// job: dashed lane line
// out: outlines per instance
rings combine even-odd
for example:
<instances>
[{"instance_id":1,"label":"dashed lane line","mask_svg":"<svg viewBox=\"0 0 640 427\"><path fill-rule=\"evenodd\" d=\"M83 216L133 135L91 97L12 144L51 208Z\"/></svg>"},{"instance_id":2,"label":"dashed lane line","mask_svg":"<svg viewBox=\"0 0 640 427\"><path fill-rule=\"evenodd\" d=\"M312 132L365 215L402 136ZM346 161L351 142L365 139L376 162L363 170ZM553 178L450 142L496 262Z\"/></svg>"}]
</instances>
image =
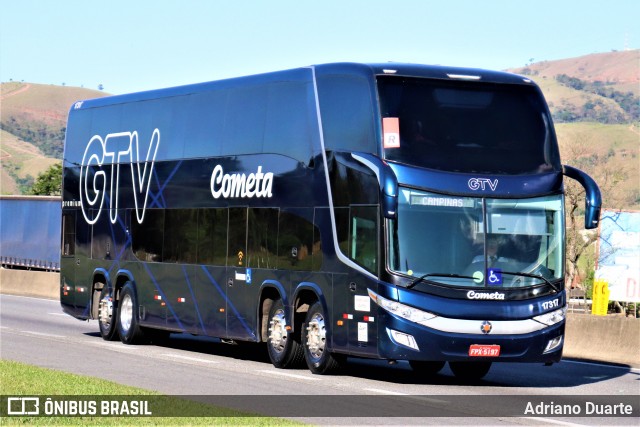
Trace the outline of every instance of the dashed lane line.
<instances>
[{"instance_id":1,"label":"dashed lane line","mask_svg":"<svg viewBox=\"0 0 640 427\"><path fill-rule=\"evenodd\" d=\"M158 356L188 361L195 362L213 364L221 363L219 361L215 361L201 358L186 356L177 354L163 353Z\"/></svg>"},{"instance_id":2,"label":"dashed lane line","mask_svg":"<svg viewBox=\"0 0 640 427\"><path fill-rule=\"evenodd\" d=\"M312 381L321 381L319 380L321 379L308 376L306 376L294 374L283 372L272 370L258 370L257 372L265 373L267 374L286 377L295 378L303 380Z\"/></svg>"},{"instance_id":3,"label":"dashed lane line","mask_svg":"<svg viewBox=\"0 0 640 427\"><path fill-rule=\"evenodd\" d=\"M35 336L39 336L51 338L66 338L65 336L61 335L45 333L30 331L21 330L20 332L26 335Z\"/></svg>"},{"instance_id":4,"label":"dashed lane line","mask_svg":"<svg viewBox=\"0 0 640 427\"><path fill-rule=\"evenodd\" d=\"M409 394L381 389L373 388L364 388L363 390L386 395L399 395L397 396L405 395L409 395Z\"/></svg>"},{"instance_id":5,"label":"dashed lane line","mask_svg":"<svg viewBox=\"0 0 640 427\"><path fill-rule=\"evenodd\" d=\"M542 422L552 424L568 426L585 426L585 424L578 424L564 421L546 418L538 417L520 417L520 420L521 419L538 422Z\"/></svg>"}]
</instances>

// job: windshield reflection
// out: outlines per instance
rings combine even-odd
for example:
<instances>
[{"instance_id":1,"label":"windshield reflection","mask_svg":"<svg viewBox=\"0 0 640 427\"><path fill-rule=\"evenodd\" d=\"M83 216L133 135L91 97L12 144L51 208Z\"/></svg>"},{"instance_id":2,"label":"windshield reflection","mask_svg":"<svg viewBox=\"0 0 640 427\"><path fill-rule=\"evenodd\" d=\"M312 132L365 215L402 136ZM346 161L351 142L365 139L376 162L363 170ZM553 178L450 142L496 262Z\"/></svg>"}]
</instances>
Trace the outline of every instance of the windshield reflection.
<instances>
[{"instance_id":1,"label":"windshield reflection","mask_svg":"<svg viewBox=\"0 0 640 427\"><path fill-rule=\"evenodd\" d=\"M562 199L560 195L528 199L506 200L446 196L409 189L401 189L400 194L397 220L389 221L389 243L388 262L390 270L405 275L415 277L410 282L413 287L420 283L427 283L452 286L517 288L552 282L563 277L563 236Z\"/></svg>"}]
</instances>

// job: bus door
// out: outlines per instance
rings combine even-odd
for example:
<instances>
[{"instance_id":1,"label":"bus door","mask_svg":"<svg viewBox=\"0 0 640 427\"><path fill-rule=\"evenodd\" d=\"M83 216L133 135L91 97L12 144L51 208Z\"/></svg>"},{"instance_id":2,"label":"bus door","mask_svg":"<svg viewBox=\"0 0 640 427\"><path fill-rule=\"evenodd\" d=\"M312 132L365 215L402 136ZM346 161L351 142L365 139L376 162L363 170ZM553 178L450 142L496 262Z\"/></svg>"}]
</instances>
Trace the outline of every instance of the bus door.
<instances>
[{"instance_id":1,"label":"bus door","mask_svg":"<svg viewBox=\"0 0 640 427\"><path fill-rule=\"evenodd\" d=\"M75 311L75 290L76 262L80 262L75 258L76 238L76 212L73 210L63 210L62 217L62 226L61 259L60 263L61 267L60 286L61 286L60 301L65 310L70 311Z\"/></svg>"},{"instance_id":2,"label":"bus door","mask_svg":"<svg viewBox=\"0 0 640 427\"><path fill-rule=\"evenodd\" d=\"M377 351L377 321L367 289L373 285L372 278L361 272L351 269L346 278L346 283L337 284L344 289L341 294L345 296L349 319L348 338L350 351L356 354L366 355L375 355ZM365 270L372 274L377 276L380 265L379 259L380 253L378 246L379 238L379 207L375 205L350 205L349 212L348 239L343 246L349 258Z\"/></svg>"},{"instance_id":3,"label":"bus door","mask_svg":"<svg viewBox=\"0 0 640 427\"><path fill-rule=\"evenodd\" d=\"M89 317L88 311L92 285L91 281L90 266L88 262L89 252L88 242L90 237L91 228L82 218L76 210L64 210L62 216L61 276L61 304L68 309L83 317Z\"/></svg>"},{"instance_id":4,"label":"bus door","mask_svg":"<svg viewBox=\"0 0 640 427\"><path fill-rule=\"evenodd\" d=\"M229 208L227 249L226 274L225 286L226 290L226 337L231 338L250 340L255 339L255 310L250 308L256 303L252 297L251 287L259 288L259 284L253 283L252 270L248 265L247 242L248 208Z\"/></svg>"}]
</instances>

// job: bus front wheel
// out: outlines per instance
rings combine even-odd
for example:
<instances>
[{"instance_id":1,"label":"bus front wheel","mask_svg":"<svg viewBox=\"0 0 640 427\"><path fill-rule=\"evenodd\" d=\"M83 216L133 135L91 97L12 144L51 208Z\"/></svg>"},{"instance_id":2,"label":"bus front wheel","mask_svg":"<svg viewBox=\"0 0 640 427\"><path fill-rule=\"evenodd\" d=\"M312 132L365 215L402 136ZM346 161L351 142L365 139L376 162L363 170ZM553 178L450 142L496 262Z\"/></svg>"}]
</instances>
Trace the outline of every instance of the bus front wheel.
<instances>
[{"instance_id":1,"label":"bus front wheel","mask_svg":"<svg viewBox=\"0 0 640 427\"><path fill-rule=\"evenodd\" d=\"M307 313L305 324L302 331L304 354L307 365L311 372L315 374L324 374L337 369L340 367L339 359L335 357L331 354L326 346L327 341L326 318L321 302L316 302Z\"/></svg>"},{"instance_id":2,"label":"bus front wheel","mask_svg":"<svg viewBox=\"0 0 640 427\"><path fill-rule=\"evenodd\" d=\"M269 319L267 346L269 356L272 363L275 367L283 369L297 365L301 363L303 356L302 348L299 342L291 331L291 326L287 324L283 303L281 299L274 301L269 311L268 319Z\"/></svg>"},{"instance_id":3,"label":"bus front wheel","mask_svg":"<svg viewBox=\"0 0 640 427\"><path fill-rule=\"evenodd\" d=\"M479 361L477 362L449 362L449 366L456 377L464 380L468 380L473 381L482 379L489 371L492 364L492 362Z\"/></svg>"}]
</instances>

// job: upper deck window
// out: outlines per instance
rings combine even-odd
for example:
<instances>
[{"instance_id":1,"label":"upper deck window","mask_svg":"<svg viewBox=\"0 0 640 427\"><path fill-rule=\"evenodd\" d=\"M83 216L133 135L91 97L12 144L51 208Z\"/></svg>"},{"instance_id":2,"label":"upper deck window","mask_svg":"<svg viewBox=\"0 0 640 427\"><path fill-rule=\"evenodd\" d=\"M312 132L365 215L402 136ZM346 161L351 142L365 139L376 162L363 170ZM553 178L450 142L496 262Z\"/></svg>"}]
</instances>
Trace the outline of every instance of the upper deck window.
<instances>
[{"instance_id":1,"label":"upper deck window","mask_svg":"<svg viewBox=\"0 0 640 427\"><path fill-rule=\"evenodd\" d=\"M433 169L465 173L526 174L560 170L558 150L550 119L542 97L534 87L525 85L503 84L380 76L378 82L380 107L383 120L383 149L387 160Z\"/></svg>"}]
</instances>

